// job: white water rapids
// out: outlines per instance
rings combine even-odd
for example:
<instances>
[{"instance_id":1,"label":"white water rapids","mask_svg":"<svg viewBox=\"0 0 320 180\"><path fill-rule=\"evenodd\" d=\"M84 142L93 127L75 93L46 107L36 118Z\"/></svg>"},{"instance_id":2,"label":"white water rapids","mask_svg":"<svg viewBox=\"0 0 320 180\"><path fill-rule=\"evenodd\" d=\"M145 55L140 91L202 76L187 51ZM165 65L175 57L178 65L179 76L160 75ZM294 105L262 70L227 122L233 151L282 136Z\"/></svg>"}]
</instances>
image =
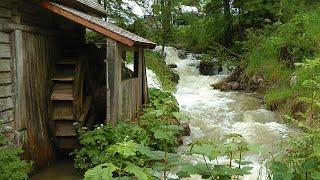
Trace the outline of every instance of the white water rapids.
<instances>
[{"instance_id":1,"label":"white water rapids","mask_svg":"<svg viewBox=\"0 0 320 180\"><path fill-rule=\"evenodd\" d=\"M190 53L186 59L179 59L177 49L170 47L165 47L166 64L177 64L176 70L181 77L177 86L177 90L174 94L180 106L181 111L190 117L189 121L191 132L191 136L184 139L184 146L179 148L182 152L189 143L202 139L211 139L220 140L228 134L233 133L237 133L243 136L248 143L266 147L271 154L277 151L277 144L285 135L290 130L286 125L279 123L279 116L273 112L267 111L262 104L262 100L258 98L253 94L241 92L224 92L212 89L213 88L209 85L219 81L224 75L206 76L200 75L198 67L200 62ZM253 162L251 174L241 178L246 180L267 179L266 171L263 165L264 157L261 155L248 154L245 158ZM185 156L184 159L195 164L203 159L195 156ZM153 82L159 81L150 75L148 81ZM202 179L198 176L194 176L190 179ZM226 157L221 157L222 162Z\"/></svg>"}]
</instances>

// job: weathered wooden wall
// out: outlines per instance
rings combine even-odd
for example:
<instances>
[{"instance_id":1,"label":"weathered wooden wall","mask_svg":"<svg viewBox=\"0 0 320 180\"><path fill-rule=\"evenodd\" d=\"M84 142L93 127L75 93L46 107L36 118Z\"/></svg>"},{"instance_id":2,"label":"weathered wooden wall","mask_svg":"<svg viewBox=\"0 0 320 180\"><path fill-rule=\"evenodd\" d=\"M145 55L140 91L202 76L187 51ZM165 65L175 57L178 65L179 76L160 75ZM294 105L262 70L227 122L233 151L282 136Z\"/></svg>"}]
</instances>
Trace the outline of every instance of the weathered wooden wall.
<instances>
[{"instance_id":1,"label":"weathered wooden wall","mask_svg":"<svg viewBox=\"0 0 320 180\"><path fill-rule=\"evenodd\" d=\"M14 114L14 99L13 95L14 91L13 92L14 83L12 74L13 74L12 56L11 47L12 39L11 41L11 36L9 31L0 30L0 128L1 126L0 132L4 132L8 134L13 139L15 134L13 130L15 129ZM11 0L0 0L0 24L8 23L12 21L11 19L13 16L11 10Z\"/></svg>"},{"instance_id":2,"label":"weathered wooden wall","mask_svg":"<svg viewBox=\"0 0 320 180\"><path fill-rule=\"evenodd\" d=\"M122 45L111 39L108 39L107 42L107 83L107 112L106 122L114 124L121 120L129 121L135 118L142 109L147 97L146 79L144 57L144 52L143 48L129 48L123 45ZM134 51L134 77L136 78L126 79L122 78L122 64L126 55L125 51L127 50Z\"/></svg>"},{"instance_id":3,"label":"weathered wooden wall","mask_svg":"<svg viewBox=\"0 0 320 180\"><path fill-rule=\"evenodd\" d=\"M26 0L0 0L0 126L2 126L1 132L4 132L11 137L12 142L24 146L25 153L25 157L33 161L36 167L41 167L48 164L54 155L48 124L50 119L49 97L51 93L51 79L55 61L59 59L63 47L70 46L79 45L84 42L84 28L73 23L57 15L52 14L41 8L36 6L33 2Z\"/></svg>"},{"instance_id":4,"label":"weathered wooden wall","mask_svg":"<svg viewBox=\"0 0 320 180\"><path fill-rule=\"evenodd\" d=\"M138 112L141 108L141 101L139 93L140 93L141 87L139 86L139 82L140 82L139 78L130 78L132 79L127 79L121 82L122 90L123 94L122 95L122 110L121 115L122 115L121 119L124 120L129 120L129 121L135 118L136 117Z\"/></svg>"},{"instance_id":5,"label":"weathered wooden wall","mask_svg":"<svg viewBox=\"0 0 320 180\"><path fill-rule=\"evenodd\" d=\"M23 32L19 30L15 30L14 33L15 42L14 49L15 55L14 62L16 65L16 94L17 92L16 101L16 129L26 129L27 133L27 144L26 151L28 159L32 159L35 163L36 167L44 166L54 155L54 154L48 131L49 107L49 97L51 90L51 82L50 80L54 62L58 57L60 49L59 48L59 43L56 37L28 32Z\"/></svg>"}]
</instances>

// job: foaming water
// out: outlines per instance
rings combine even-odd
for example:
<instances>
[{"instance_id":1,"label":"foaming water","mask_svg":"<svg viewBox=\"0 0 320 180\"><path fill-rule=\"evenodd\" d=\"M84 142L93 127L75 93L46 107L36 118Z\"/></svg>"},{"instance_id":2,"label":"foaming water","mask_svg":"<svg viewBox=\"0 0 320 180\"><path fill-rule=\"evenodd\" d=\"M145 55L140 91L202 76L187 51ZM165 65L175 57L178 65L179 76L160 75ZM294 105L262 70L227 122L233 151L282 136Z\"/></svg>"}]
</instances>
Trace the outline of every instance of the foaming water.
<instances>
[{"instance_id":1,"label":"foaming water","mask_svg":"<svg viewBox=\"0 0 320 180\"><path fill-rule=\"evenodd\" d=\"M214 90L210 85L220 80L226 76L221 75L209 76L201 76L198 69L199 61L190 53L186 59L179 59L177 49L170 47L165 47L166 64L177 64L176 71L180 74L180 79L177 86L177 90L174 94L180 106L181 111L190 116L190 122L191 136L184 140L184 145L179 149L183 150L187 144L202 139L223 139L227 134L234 133L240 134L250 143L259 145L268 149L271 153L277 151L277 147L276 142L280 141L289 130L284 124L279 123L280 119L278 115L273 112L267 111L262 104L261 100L254 96L254 94L238 92L222 92L218 90ZM266 171L262 169L263 157L260 155L247 155L246 159L253 161L253 167L252 174L242 177L247 180L266 179ZM195 157L184 157L191 162L202 160ZM190 179L199 179L199 176L194 176Z\"/></svg>"}]
</instances>

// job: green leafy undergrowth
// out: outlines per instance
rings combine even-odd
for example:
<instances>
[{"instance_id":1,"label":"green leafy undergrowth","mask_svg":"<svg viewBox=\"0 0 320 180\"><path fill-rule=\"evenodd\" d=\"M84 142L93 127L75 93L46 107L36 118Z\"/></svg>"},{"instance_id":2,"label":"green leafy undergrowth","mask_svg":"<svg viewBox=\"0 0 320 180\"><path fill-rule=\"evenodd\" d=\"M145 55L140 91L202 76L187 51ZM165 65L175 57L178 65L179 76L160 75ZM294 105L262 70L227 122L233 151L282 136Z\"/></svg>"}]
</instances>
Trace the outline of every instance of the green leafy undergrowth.
<instances>
[{"instance_id":1,"label":"green leafy undergrowth","mask_svg":"<svg viewBox=\"0 0 320 180\"><path fill-rule=\"evenodd\" d=\"M11 145L10 144L3 134L0 133L0 179L20 180L27 179L28 179L28 173L30 173L31 169L31 164L23 160L21 160L19 156L23 153L21 147L15 147Z\"/></svg>"},{"instance_id":2,"label":"green leafy undergrowth","mask_svg":"<svg viewBox=\"0 0 320 180\"><path fill-rule=\"evenodd\" d=\"M266 90L266 101L269 108L273 110L277 108L286 108L287 111L290 111L290 104L295 105L294 101L299 101L298 98L302 96L305 91L302 82L307 79L307 77L315 71L315 69L303 69L295 67L294 64L304 62L308 59L314 60L320 52L319 49L320 45L319 41L320 33L320 12L318 8L307 12L298 14L294 16L287 22L283 24L279 23L276 23L271 26L265 27L265 31L249 31L248 34L249 39L246 43L248 52L245 55L242 64L245 68L245 72L249 77L253 77L255 74L259 74L263 75L265 81L263 86Z\"/></svg>"},{"instance_id":3,"label":"green leafy undergrowth","mask_svg":"<svg viewBox=\"0 0 320 180\"><path fill-rule=\"evenodd\" d=\"M169 93L161 91L157 89L149 89L150 101L144 110L144 114L138 118L137 124L125 123L120 123L114 126L110 125L101 125L90 131L80 133L80 143L82 147L74 152L76 167L86 173L86 179L90 179L95 178L99 179L118 178L127 178L134 177L141 179L150 178L150 170L167 173L177 159L175 154L179 135L182 129L179 125L181 120L187 120L187 117L179 112L178 104L174 97Z\"/></svg>"},{"instance_id":4,"label":"green leafy undergrowth","mask_svg":"<svg viewBox=\"0 0 320 180\"><path fill-rule=\"evenodd\" d=\"M301 120L294 119L293 117L287 116L288 123L295 124L300 130L300 131L293 136L290 136L288 142L284 145L283 150L272 158L269 165L270 177L275 180L286 180L292 179L309 180L320 179L320 116L319 112L320 108L320 73L318 72L313 74L303 81L301 85L308 94L302 94L299 98L299 100L307 105L306 111L300 113ZM298 64L304 71L315 72L311 69L320 69L320 62L317 58L316 60L309 60L304 63Z\"/></svg>"},{"instance_id":5,"label":"green leafy undergrowth","mask_svg":"<svg viewBox=\"0 0 320 180\"><path fill-rule=\"evenodd\" d=\"M198 174L202 176L202 178L209 179L225 179L238 178L244 175L250 174L252 167L250 167L251 162L245 161L243 157L246 152L253 152L257 153L263 150L251 145L247 144L242 136L238 134L229 134L224 142L212 141L200 141L195 143L190 146L189 154L195 154L199 155L203 158L203 162L194 165L189 163L182 165L181 170L178 174L179 178L188 177L194 174ZM219 162L218 157L228 157L228 163L223 163Z\"/></svg>"}]
</instances>

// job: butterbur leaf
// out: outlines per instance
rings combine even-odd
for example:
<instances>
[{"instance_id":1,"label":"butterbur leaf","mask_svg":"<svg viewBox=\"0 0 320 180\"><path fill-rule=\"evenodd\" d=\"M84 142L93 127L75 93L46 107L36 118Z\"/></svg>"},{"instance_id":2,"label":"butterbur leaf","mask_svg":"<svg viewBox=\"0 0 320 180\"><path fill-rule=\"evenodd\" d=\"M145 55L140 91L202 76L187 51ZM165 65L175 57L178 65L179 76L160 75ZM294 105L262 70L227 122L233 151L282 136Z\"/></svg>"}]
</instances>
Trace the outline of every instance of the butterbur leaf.
<instances>
[{"instance_id":1,"label":"butterbur leaf","mask_svg":"<svg viewBox=\"0 0 320 180\"><path fill-rule=\"evenodd\" d=\"M312 172L311 174L311 178L315 180L320 180L320 172Z\"/></svg>"},{"instance_id":2,"label":"butterbur leaf","mask_svg":"<svg viewBox=\"0 0 320 180\"><path fill-rule=\"evenodd\" d=\"M129 142L117 143L109 148L108 147L108 152L114 154L118 153L124 157L127 158L131 156L135 156L138 149L138 144L133 142L134 141L127 141Z\"/></svg>"},{"instance_id":3,"label":"butterbur leaf","mask_svg":"<svg viewBox=\"0 0 320 180\"><path fill-rule=\"evenodd\" d=\"M252 167L249 167L247 166L240 169L238 168L231 168L227 166L220 165L216 165L214 168L214 171L215 175L225 175L229 176L240 175L245 175L250 174L250 172L252 169Z\"/></svg>"},{"instance_id":4,"label":"butterbur leaf","mask_svg":"<svg viewBox=\"0 0 320 180\"><path fill-rule=\"evenodd\" d=\"M114 165L110 163L106 163L97 166L91 169L90 169L85 173L84 178L86 180L112 180L113 175L113 171L114 172L119 169L119 168Z\"/></svg>"},{"instance_id":5,"label":"butterbur leaf","mask_svg":"<svg viewBox=\"0 0 320 180\"><path fill-rule=\"evenodd\" d=\"M272 179L275 180L289 180L293 179L293 174L290 172L289 171L288 167L284 164L280 162L272 162L270 166L270 168L272 175Z\"/></svg>"},{"instance_id":6,"label":"butterbur leaf","mask_svg":"<svg viewBox=\"0 0 320 180\"><path fill-rule=\"evenodd\" d=\"M189 177L190 175L194 175L197 174L202 175L203 178L209 178L211 175L207 168L206 164L199 163L195 165L189 164L185 164L181 166L181 170L176 174L180 177L178 178L182 178ZM209 168L212 169L211 165L209 165Z\"/></svg>"},{"instance_id":7,"label":"butterbur leaf","mask_svg":"<svg viewBox=\"0 0 320 180\"><path fill-rule=\"evenodd\" d=\"M125 169L125 171L129 173L134 175L134 176L140 180L148 180L148 175L147 173L143 171L143 169L131 163L127 163L127 165Z\"/></svg>"},{"instance_id":8,"label":"butterbur leaf","mask_svg":"<svg viewBox=\"0 0 320 180\"><path fill-rule=\"evenodd\" d=\"M191 153L199 154L203 155L207 157L211 160L215 159L219 154L219 152L214 145L204 144L200 144L202 145L194 145L191 149Z\"/></svg>"},{"instance_id":9,"label":"butterbur leaf","mask_svg":"<svg viewBox=\"0 0 320 180\"><path fill-rule=\"evenodd\" d=\"M235 159L235 163L242 165L249 165L253 163L250 161L242 161L244 160L240 161L238 158L236 161Z\"/></svg>"},{"instance_id":10,"label":"butterbur leaf","mask_svg":"<svg viewBox=\"0 0 320 180\"><path fill-rule=\"evenodd\" d=\"M319 165L319 162L315 160L311 159L308 160L304 163L302 165L302 170L307 171L309 171L317 169Z\"/></svg>"},{"instance_id":11,"label":"butterbur leaf","mask_svg":"<svg viewBox=\"0 0 320 180\"><path fill-rule=\"evenodd\" d=\"M179 132L179 131L183 129L182 128L178 126L174 125L168 125L170 126L165 126L155 127L150 130L154 133L154 136L156 139L169 140L169 141L175 138L172 137Z\"/></svg>"}]
</instances>

